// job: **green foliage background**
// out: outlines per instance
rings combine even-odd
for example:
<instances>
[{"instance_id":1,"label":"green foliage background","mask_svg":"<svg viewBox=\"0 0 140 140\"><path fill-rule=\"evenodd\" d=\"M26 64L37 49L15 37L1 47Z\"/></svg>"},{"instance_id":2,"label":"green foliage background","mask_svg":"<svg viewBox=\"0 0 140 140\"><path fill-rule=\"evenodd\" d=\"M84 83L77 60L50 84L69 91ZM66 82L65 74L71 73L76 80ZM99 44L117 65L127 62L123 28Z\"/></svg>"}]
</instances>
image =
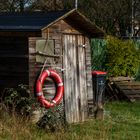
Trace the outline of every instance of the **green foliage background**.
<instances>
[{"instance_id":1,"label":"green foliage background","mask_svg":"<svg viewBox=\"0 0 140 140\"><path fill-rule=\"evenodd\" d=\"M132 40L123 40L116 38L112 37L108 37L105 39L93 39L91 43L92 45L92 69L94 70L98 70L107 71L110 76L133 76L138 77L135 79L140 79L138 78L140 75L140 68L139 70L140 64L140 55L139 57L140 51L140 41L138 42L137 40L136 42Z\"/></svg>"},{"instance_id":2,"label":"green foliage background","mask_svg":"<svg viewBox=\"0 0 140 140\"><path fill-rule=\"evenodd\" d=\"M92 55L92 59L91 57L92 63L92 70L100 70L105 71L105 65L106 51L106 47L107 41L103 39L92 39L91 44L92 48L91 46Z\"/></svg>"}]
</instances>

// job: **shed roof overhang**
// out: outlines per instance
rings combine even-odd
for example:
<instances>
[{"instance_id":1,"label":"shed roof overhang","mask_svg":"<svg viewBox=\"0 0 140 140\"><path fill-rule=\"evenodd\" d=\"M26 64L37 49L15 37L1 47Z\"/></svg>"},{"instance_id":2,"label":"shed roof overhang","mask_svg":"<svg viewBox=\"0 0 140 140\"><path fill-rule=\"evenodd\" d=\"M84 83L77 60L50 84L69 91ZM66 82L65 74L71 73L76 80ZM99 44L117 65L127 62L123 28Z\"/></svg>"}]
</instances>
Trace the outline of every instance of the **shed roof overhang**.
<instances>
[{"instance_id":1,"label":"shed roof overhang","mask_svg":"<svg viewBox=\"0 0 140 140\"><path fill-rule=\"evenodd\" d=\"M41 12L32 12L26 13L28 12L22 13L0 13L0 33L5 32L42 32L40 31L50 27L52 25L61 20L63 20L79 31L85 34L90 37L102 37L105 35L104 31L97 26L77 10L75 9L74 9L70 11L59 11Z\"/></svg>"},{"instance_id":2,"label":"shed roof overhang","mask_svg":"<svg viewBox=\"0 0 140 140\"><path fill-rule=\"evenodd\" d=\"M88 19L82 14L78 11L78 10L74 9L70 11L61 17L57 19L43 28L41 29L43 30L50 27L50 26L54 24L60 20L64 20L65 21L72 26L78 30L79 30L85 34L90 37L99 38L99 37L103 37L105 36L105 32L100 28L93 22L92 22Z\"/></svg>"}]
</instances>

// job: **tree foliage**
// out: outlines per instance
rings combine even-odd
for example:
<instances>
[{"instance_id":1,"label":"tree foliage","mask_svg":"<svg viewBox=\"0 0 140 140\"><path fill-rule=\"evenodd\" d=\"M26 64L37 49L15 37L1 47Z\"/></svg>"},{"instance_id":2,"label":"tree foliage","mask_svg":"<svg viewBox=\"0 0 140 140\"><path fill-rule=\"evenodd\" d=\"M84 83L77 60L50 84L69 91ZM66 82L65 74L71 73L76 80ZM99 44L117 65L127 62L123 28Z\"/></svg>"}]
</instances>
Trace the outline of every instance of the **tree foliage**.
<instances>
[{"instance_id":1,"label":"tree foliage","mask_svg":"<svg viewBox=\"0 0 140 140\"><path fill-rule=\"evenodd\" d=\"M88 17L94 21L95 21L95 23L105 30L107 34L115 35L120 36L126 36L126 35L131 33L132 19L132 0L107 0L109 1L103 0L99 0L95 1L89 0L81 0L79 4L81 11L83 11L83 13L86 13ZM140 8L139 10L140 5L140 1L138 0L133 0L133 5L134 9L133 10L135 18L135 20L139 20Z\"/></svg>"},{"instance_id":2,"label":"tree foliage","mask_svg":"<svg viewBox=\"0 0 140 140\"><path fill-rule=\"evenodd\" d=\"M18 11L22 12L35 1L33 0L1 0L0 3L0 12L13 12Z\"/></svg>"},{"instance_id":3,"label":"tree foliage","mask_svg":"<svg viewBox=\"0 0 140 140\"><path fill-rule=\"evenodd\" d=\"M140 55L139 57L140 49L138 48L136 48L134 42L131 40L121 40L116 38L110 37L107 40L107 45L106 50L107 48L106 54L107 52L106 61L106 68L110 75L115 76L134 76L137 72L139 68L140 60Z\"/></svg>"},{"instance_id":4,"label":"tree foliage","mask_svg":"<svg viewBox=\"0 0 140 140\"><path fill-rule=\"evenodd\" d=\"M63 4L63 0L35 0L33 4L30 6L31 10L39 10L44 11L59 10L63 10L64 8Z\"/></svg>"},{"instance_id":5,"label":"tree foliage","mask_svg":"<svg viewBox=\"0 0 140 140\"><path fill-rule=\"evenodd\" d=\"M89 0L79 0L78 3L78 7L81 12L87 16L99 26L104 29L107 34L109 34L119 36L126 36L131 35L132 29L132 24L134 25L134 29L137 25L140 26L140 1L138 0L95 0L97 1ZM72 9L74 6L74 0L67 0L64 5L65 8L68 9ZM133 8L133 15L134 19L132 20L132 6ZM136 30L135 34L136 36L138 32ZM133 21L133 23L131 22Z\"/></svg>"},{"instance_id":6,"label":"tree foliage","mask_svg":"<svg viewBox=\"0 0 140 140\"><path fill-rule=\"evenodd\" d=\"M119 36L126 36L131 35L132 29L132 24L134 27L139 26L140 28L140 0L93 0L79 0L78 3L78 8L82 13L88 17L93 21L99 26L104 29L107 34L109 34ZM1 0L0 3L0 11L20 11L22 12L26 10L32 10L30 11L38 10L45 11L69 9L73 9L75 4L75 0ZM137 34L140 29L134 32L136 36ZM132 6L133 8L133 13L132 10Z\"/></svg>"},{"instance_id":7,"label":"tree foliage","mask_svg":"<svg viewBox=\"0 0 140 140\"><path fill-rule=\"evenodd\" d=\"M95 38L97 39L92 39L91 42L91 57L92 55L91 59L92 65L92 70L96 70L105 71L105 65L106 61L105 63L106 58L105 60L106 56L106 47L107 41L104 39L99 39Z\"/></svg>"}]
</instances>

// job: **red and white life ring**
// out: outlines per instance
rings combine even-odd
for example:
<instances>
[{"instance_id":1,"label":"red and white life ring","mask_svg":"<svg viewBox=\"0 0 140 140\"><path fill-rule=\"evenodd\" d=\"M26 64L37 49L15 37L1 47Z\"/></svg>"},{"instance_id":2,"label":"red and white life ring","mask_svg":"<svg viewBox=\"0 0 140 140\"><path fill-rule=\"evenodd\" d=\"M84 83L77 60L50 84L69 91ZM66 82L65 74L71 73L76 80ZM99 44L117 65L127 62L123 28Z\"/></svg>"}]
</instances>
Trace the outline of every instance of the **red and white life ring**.
<instances>
[{"instance_id":1,"label":"red and white life ring","mask_svg":"<svg viewBox=\"0 0 140 140\"><path fill-rule=\"evenodd\" d=\"M42 105L46 108L48 108L53 107L61 102L63 96L64 88L62 80L60 76L53 70L45 70L45 72L44 70L37 81L36 86L36 95L38 99L41 104ZM42 85L43 85L45 80L48 76L49 77L53 79L56 84L56 93L54 97L51 101L46 100L43 93L42 89Z\"/></svg>"}]
</instances>

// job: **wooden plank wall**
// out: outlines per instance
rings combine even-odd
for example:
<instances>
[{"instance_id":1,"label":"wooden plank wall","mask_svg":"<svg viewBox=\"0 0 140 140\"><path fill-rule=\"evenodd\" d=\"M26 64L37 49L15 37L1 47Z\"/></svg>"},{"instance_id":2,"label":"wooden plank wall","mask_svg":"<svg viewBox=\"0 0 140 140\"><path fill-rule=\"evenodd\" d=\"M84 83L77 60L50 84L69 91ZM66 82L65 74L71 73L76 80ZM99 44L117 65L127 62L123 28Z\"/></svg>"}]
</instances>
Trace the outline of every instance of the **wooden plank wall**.
<instances>
[{"instance_id":1,"label":"wooden plank wall","mask_svg":"<svg viewBox=\"0 0 140 140\"><path fill-rule=\"evenodd\" d=\"M35 83L38 75L38 71L37 73L38 69L36 67L36 55L35 57L36 50L35 45L36 47L36 40L40 38L38 37L29 37L28 39L29 53L29 88L31 93L34 94L34 91Z\"/></svg>"},{"instance_id":2,"label":"wooden plank wall","mask_svg":"<svg viewBox=\"0 0 140 140\"><path fill-rule=\"evenodd\" d=\"M78 50L77 48L78 62L78 73L79 73L78 77L79 83L78 82L79 86L79 93L80 107L79 105L80 115L81 121L85 121L83 120L87 119L87 111L88 107L87 104L88 106L87 101L87 86L86 71L86 61L85 50L86 50L85 46L82 45L85 45L85 36L81 35L77 35L77 44L78 42L77 46Z\"/></svg>"},{"instance_id":3,"label":"wooden plank wall","mask_svg":"<svg viewBox=\"0 0 140 140\"><path fill-rule=\"evenodd\" d=\"M65 34L82 34L78 31L77 31L65 22L66 21L61 20L61 21L56 23L50 27L43 30L42 31L42 38L51 39L53 39L55 43L54 51L56 55L58 55L60 56L59 60L58 58L53 58L54 60L52 64L51 65L49 64L45 66L46 69L51 68L57 71L64 80L65 78L65 70L68 68L64 65L63 61L63 57L62 56L64 51L63 36ZM36 63L36 60L35 55L32 54L35 53L36 40L40 38L36 37L32 37L30 38L29 39L29 84L30 88L34 93L35 78L36 80L37 76L40 72L42 64ZM86 42L87 46L85 49L85 53L86 52L84 57L87 57L85 58L86 66L86 75L87 87L85 87L86 91L86 95L88 94L91 100L92 96L91 71L91 64L90 59L91 61L90 51L90 47L88 38L86 38ZM80 113L76 115L79 115L79 118L81 118L81 113ZM86 118L87 117L83 117L82 121L84 121ZM87 103L87 101L85 99L85 103L88 108ZM63 72L60 70L64 68L65 69ZM77 105L80 106L83 104L80 105L78 101ZM86 108L85 114L87 114L87 110ZM48 86L51 88L52 88L52 86ZM76 108L72 108L73 110ZM77 120L74 122L78 122ZM72 98L71 102L73 100ZM81 108L82 110L84 109L82 108ZM73 111L70 112L73 113ZM78 120L81 121L81 119ZM66 93L66 88L65 91Z\"/></svg>"},{"instance_id":4,"label":"wooden plank wall","mask_svg":"<svg viewBox=\"0 0 140 140\"><path fill-rule=\"evenodd\" d=\"M64 54L64 65L66 69L64 74L64 78L65 94L64 98L65 102L65 108L66 120L70 123L78 122L80 121L79 106L79 92L78 78L77 70L78 72L77 57L76 39L77 38L73 35L65 35L63 36L64 40Z\"/></svg>"},{"instance_id":5,"label":"wooden plank wall","mask_svg":"<svg viewBox=\"0 0 140 140\"><path fill-rule=\"evenodd\" d=\"M19 84L28 84L28 41L27 37L22 37L14 36L16 37L10 36L2 37L1 35L0 40L0 86L1 88L10 87L14 87L18 85Z\"/></svg>"},{"instance_id":6,"label":"wooden plank wall","mask_svg":"<svg viewBox=\"0 0 140 140\"><path fill-rule=\"evenodd\" d=\"M93 91L92 77L91 72L91 53L90 40L86 37L85 43L86 45L86 51L85 49L86 53L86 69L87 81L87 85L88 99L89 101L93 101L94 96L92 95L94 94Z\"/></svg>"},{"instance_id":7,"label":"wooden plank wall","mask_svg":"<svg viewBox=\"0 0 140 140\"><path fill-rule=\"evenodd\" d=\"M56 70L62 77L62 71L61 73L62 65L63 65L62 62L62 49L61 38L60 31L58 32L59 29L58 29L60 24L56 25L55 25L51 28L49 30L47 29L43 31L42 32L42 37L30 37L29 40L29 86L32 93L34 93L35 82L42 70L43 64L44 63L37 63L36 60L36 54L35 56L36 50L36 40L43 39L41 38L48 40L48 39L53 40L54 40L54 45L55 43L54 49L54 53L55 55L59 55L61 57L59 58L54 58L46 57L46 59L49 58L47 59L51 59L53 60L51 64L50 63L46 63L44 69L51 69ZM51 91L55 89L51 89L52 88L49 84ZM54 88L54 85L53 86Z\"/></svg>"}]
</instances>

